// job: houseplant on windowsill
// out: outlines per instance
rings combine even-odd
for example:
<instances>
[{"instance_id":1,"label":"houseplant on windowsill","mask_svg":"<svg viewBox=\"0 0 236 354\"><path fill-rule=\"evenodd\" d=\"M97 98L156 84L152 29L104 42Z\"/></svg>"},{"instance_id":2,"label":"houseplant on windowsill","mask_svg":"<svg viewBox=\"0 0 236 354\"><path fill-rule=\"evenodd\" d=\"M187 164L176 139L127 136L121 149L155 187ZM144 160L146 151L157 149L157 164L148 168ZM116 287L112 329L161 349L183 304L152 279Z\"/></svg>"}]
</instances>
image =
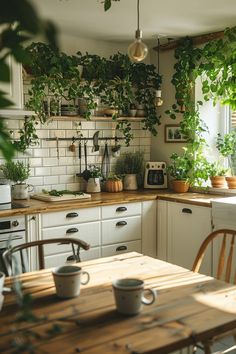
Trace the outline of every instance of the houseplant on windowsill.
<instances>
[{"instance_id":1,"label":"houseplant on windowsill","mask_svg":"<svg viewBox=\"0 0 236 354\"><path fill-rule=\"evenodd\" d=\"M11 161L4 163L0 168L2 171L4 178L13 182L12 187L12 195L13 199L28 199L28 192L32 190L32 186L31 186L25 182L29 177L30 175L30 166L28 163L24 163L23 161Z\"/></svg>"},{"instance_id":2,"label":"houseplant on windowsill","mask_svg":"<svg viewBox=\"0 0 236 354\"><path fill-rule=\"evenodd\" d=\"M226 181L229 189L236 189L236 185L235 166L235 162L236 162L234 157L236 149L236 131L233 131L229 133L224 135L222 138L220 134L218 134L217 139L216 146L220 154L224 157L228 159L229 164L229 168L231 175L226 177Z\"/></svg>"},{"instance_id":3,"label":"houseplant on windowsill","mask_svg":"<svg viewBox=\"0 0 236 354\"><path fill-rule=\"evenodd\" d=\"M211 182L212 187L215 188L226 188L227 186L226 181L226 177L225 177L228 171L229 170L225 168L219 163L221 162L217 162L215 163L209 163L208 167L209 175Z\"/></svg>"},{"instance_id":4,"label":"houseplant on windowsill","mask_svg":"<svg viewBox=\"0 0 236 354\"><path fill-rule=\"evenodd\" d=\"M179 156L177 153L173 153L170 157L171 161L172 161L167 168L169 175L173 178L172 183L172 187L175 192L179 193L183 193L187 192L190 186L191 177L191 173L193 168L193 162L188 155L189 154L185 151L183 155Z\"/></svg>"},{"instance_id":5,"label":"houseplant on windowsill","mask_svg":"<svg viewBox=\"0 0 236 354\"><path fill-rule=\"evenodd\" d=\"M124 177L123 184L124 182L124 190L137 190L139 185L141 184L142 177L144 166L144 153L139 151L137 151L133 153L131 152L127 152L122 155L117 159L116 164L114 170L117 175L123 175ZM138 182L137 180L138 177Z\"/></svg>"},{"instance_id":6,"label":"houseplant on windowsill","mask_svg":"<svg viewBox=\"0 0 236 354\"><path fill-rule=\"evenodd\" d=\"M100 179L102 176L101 169L99 166L93 165L89 165L88 168L89 174L89 178L87 182L86 191L86 192L90 193L94 193L99 192L101 191L100 180Z\"/></svg>"}]
</instances>

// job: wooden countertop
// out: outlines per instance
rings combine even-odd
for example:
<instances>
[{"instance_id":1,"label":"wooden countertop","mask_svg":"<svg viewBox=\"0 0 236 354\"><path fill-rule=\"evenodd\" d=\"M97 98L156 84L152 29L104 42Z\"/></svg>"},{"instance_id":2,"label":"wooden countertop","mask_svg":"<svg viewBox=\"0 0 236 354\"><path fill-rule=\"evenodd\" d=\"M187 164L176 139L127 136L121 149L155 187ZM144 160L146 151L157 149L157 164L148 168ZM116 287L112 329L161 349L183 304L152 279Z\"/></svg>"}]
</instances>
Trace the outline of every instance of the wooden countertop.
<instances>
[{"instance_id":1,"label":"wooden countertop","mask_svg":"<svg viewBox=\"0 0 236 354\"><path fill-rule=\"evenodd\" d=\"M58 211L92 207L110 205L124 203L153 200L158 199L176 202L181 202L189 204L202 206L211 207L211 200L221 198L220 195L193 193L177 193L167 190L139 190L137 191L125 191L117 193L112 193L104 192L92 194L92 198L83 200L52 202L46 202L33 199L27 200L18 200L17 203L22 205L25 207L9 210L0 210L0 217L6 217L18 215L25 215Z\"/></svg>"}]
</instances>

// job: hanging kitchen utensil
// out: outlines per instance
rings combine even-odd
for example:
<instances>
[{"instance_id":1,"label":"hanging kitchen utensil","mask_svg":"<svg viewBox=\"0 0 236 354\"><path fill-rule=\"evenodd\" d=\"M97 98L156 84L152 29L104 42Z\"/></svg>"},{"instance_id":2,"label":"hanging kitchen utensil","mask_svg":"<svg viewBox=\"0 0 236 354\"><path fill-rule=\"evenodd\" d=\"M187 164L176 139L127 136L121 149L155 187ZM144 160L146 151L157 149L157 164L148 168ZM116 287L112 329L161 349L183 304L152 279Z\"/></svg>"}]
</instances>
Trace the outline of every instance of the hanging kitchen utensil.
<instances>
[{"instance_id":1,"label":"hanging kitchen utensil","mask_svg":"<svg viewBox=\"0 0 236 354\"><path fill-rule=\"evenodd\" d=\"M76 151L76 148L74 142L75 144L75 139L73 136L72 141L72 142L70 146L69 147L69 151L74 152Z\"/></svg>"},{"instance_id":2,"label":"hanging kitchen utensil","mask_svg":"<svg viewBox=\"0 0 236 354\"><path fill-rule=\"evenodd\" d=\"M85 170L82 172L82 176L87 182L90 177L90 172L87 168L87 141L84 141L84 150L85 166Z\"/></svg>"},{"instance_id":3,"label":"hanging kitchen utensil","mask_svg":"<svg viewBox=\"0 0 236 354\"><path fill-rule=\"evenodd\" d=\"M82 155L81 140L79 140L78 152L79 164L79 173L75 174L77 175L75 176L82 177L82 167L81 169Z\"/></svg>"},{"instance_id":4,"label":"hanging kitchen utensil","mask_svg":"<svg viewBox=\"0 0 236 354\"><path fill-rule=\"evenodd\" d=\"M94 133L93 138L93 150L91 151L97 152L95 151L99 151L99 146L98 141L99 131L98 131Z\"/></svg>"},{"instance_id":5,"label":"hanging kitchen utensil","mask_svg":"<svg viewBox=\"0 0 236 354\"><path fill-rule=\"evenodd\" d=\"M102 160L102 164L101 168L102 174L104 179L106 180L109 174L110 170L109 152L108 147L107 140L105 143L104 152Z\"/></svg>"}]
</instances>

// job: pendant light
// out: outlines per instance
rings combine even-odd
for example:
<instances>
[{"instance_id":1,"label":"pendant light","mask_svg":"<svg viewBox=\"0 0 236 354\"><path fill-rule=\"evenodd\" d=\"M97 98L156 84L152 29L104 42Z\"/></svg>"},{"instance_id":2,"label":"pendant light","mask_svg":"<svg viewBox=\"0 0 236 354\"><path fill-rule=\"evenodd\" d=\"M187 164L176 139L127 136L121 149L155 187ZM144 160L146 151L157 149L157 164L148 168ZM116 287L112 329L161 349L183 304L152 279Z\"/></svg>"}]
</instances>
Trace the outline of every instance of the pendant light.
<instances>
[{"instance_id":1,"label":"pendant light","mask_svg":"<svg viewBox=\"0 0 236 354\"><path fill-rule=\"evenodd\" d=\"M142 41L142 32L139 27L139 0L137 0L137 29L135 33L135 41L129 45L128 49L128 53L129 57L133 62L138 62L136 63L143 61L146 57L148 53L148 49L146 45Z\"/></svg>"},{"instance_id":2,"label":"pendant light","mask_svg":"<svg viewBox=\"0 0 236 354\"><path fill-rule=\"evenodd\" d=\"M162 98L161 97L161 89L157 89L159 90L156 90L155 97L156 95L155 99L155 103L156 107L158 107L162 106L163 102ZM158 35L158 39L157 56L157 65L158 75L161 75L159 74L160 64L160 39Z\"/></svg>"}]
</instances>

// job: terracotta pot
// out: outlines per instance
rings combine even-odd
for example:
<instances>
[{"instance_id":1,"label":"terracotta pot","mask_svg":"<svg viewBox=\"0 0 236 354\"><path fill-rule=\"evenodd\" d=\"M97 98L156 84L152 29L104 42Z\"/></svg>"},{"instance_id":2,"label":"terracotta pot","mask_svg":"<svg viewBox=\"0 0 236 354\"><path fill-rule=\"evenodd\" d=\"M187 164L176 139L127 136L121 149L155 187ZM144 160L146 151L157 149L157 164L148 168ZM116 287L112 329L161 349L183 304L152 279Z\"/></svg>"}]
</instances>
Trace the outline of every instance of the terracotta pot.
<instances>
[{"instance_id":1,"label":"terracotta pot","mask_svg":"<svg viewBox=\"0 0 236 354\"><path fill-rule=\"evenodd\" d=\"M225 176L213 176L215 177L210 177L212 187L217 188L226 188L227 186Z\"/></svg>"},{"instance_id":2,"label":"terracotta pot","mask_svg":"<svg viewBox=\"0 0 236 354\"><path fill-rule=\"evenodd\" d=\"M226 181L229 189L236 189L236 176L232 176L230 177L226 177Z\"/></svg>"},{"instance_id":3,"label":"terracotta pot","mask_svg":"<svg viewBox=\"0 0 236 354\"><path fill-rule=\"evenodd\" d=\"M178 193L186 193L188 190L190 185L189 184L189 183L184 180L174 180L172 181L172 185L173 191L174 191Z\"/></svg>"}]
</instances>

